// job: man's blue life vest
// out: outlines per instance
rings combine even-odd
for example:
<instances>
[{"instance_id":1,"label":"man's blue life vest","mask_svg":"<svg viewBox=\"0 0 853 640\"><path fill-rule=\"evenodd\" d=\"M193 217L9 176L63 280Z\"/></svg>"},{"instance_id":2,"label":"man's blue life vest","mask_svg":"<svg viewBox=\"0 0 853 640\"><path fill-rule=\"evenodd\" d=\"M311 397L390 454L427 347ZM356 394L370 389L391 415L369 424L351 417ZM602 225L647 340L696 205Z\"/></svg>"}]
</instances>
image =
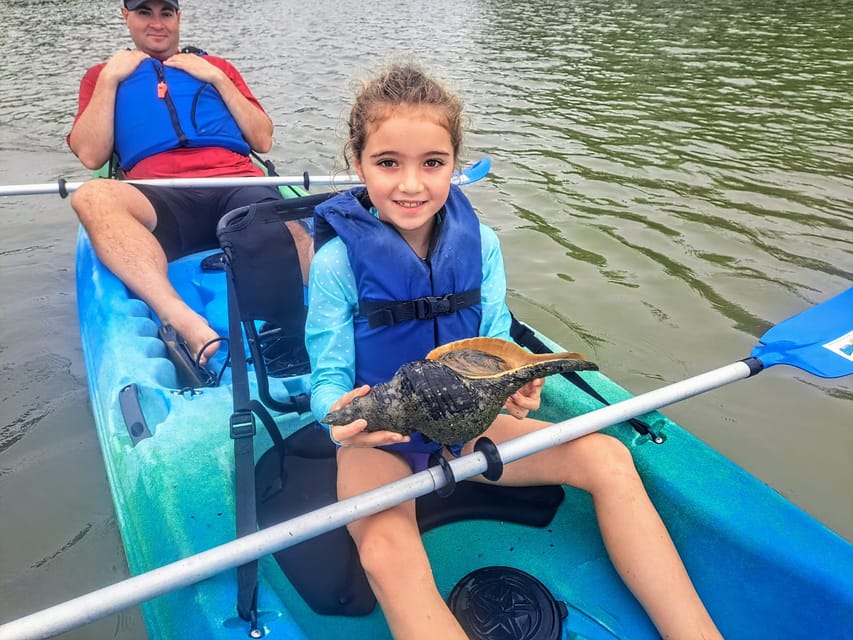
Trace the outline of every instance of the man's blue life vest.
<instances>
[{"instance_id":1,"label":"man's blue life vest","mask_svg":"<svg viewBox=\"0 0 853 640\"><path fill-rule=\"evenodd\" d=\"M326 201L315 208L319 243L336 234L345 242L358 290L359 312L354 321L356 362L355 385L379 383L388 380L404 362L424 358L434 347L456 340L479 335L481 315L480 295L483 273L479 220L467 198L458 187L452 186L447 203L437 217L437 225L427 260L420 259L397 231L390 225L374 217L360 201L365 195L365 188L356 188Z\"/></svg>"},{"instance_id":2,"label":"man's blue life vest","mask_svg":"<svg viewBox=\"0 0 853 640\"><path fill-rule=\"evenodd\" d=\"M217 90L211 84L202 82L182 70L166 66L156 59L151 58L143 61L134 72L119 84L115 104L115 148L123 169L129 170L142 159L169 150L185 147L223 147L247 156L251 149Z\"/></svg>"}]
</instances>

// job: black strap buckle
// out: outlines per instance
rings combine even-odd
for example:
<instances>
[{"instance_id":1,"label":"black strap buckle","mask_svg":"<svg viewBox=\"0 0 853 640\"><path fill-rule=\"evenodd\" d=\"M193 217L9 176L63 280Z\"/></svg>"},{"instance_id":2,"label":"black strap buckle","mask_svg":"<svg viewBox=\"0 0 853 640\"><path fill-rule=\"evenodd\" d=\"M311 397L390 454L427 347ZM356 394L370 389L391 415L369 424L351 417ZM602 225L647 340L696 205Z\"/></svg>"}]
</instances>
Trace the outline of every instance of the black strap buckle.
<instances>
[{"instance_id":1,"label":"black strap buckle","mask_svg":"<svg viewBox=\"0 0 853 640\"><path fill-rule=\"evenodd\" d=\"M440 297L429 297L419 298L414 300L416 317L420 319L430 319L438 316L455 312L457 309L456 299L454 294L447 294Z\"/></svg>"},{"instance_id":2,"label":"black strap buckle","mask_svg":"<svg viewBox=\"0 0 853 640\"><path fill-rule=\"evenodd\" d=\"M233 413L230 418L230 438L237 439L249 437L254 437L256 430L255 418L251 411L243 411Z\"/></svg>"}]
</instances>

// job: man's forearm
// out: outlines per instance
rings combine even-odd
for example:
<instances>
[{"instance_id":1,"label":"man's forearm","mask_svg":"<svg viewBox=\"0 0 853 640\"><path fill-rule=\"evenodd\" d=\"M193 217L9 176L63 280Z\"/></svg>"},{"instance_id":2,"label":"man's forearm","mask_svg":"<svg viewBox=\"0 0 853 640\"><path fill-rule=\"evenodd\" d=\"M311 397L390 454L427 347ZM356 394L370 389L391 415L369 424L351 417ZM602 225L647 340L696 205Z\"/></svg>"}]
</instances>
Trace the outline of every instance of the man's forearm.
<instances>
[{"instance_id":1,"label":"man's forearm","mask_svg":"<svg viewBox=\"0 0 853 640\"><path fill-rule=\"evenodd\" d=\"M222 79L215 84L216 88L239 127L244 137L253 150L266 154L272 146L273 123L268 115L249 101L237 88L225 74Z\"/></svg>"},{"instance_id":2,"label":"man's forearm","mask_svg":"<svg viewBox=\"0 0 853 640\"><path fill-rule=\"evenodd\" d=\"M90 101L72 129L69 139L69 146L85 167L94 170L99 168L111 158L114 145L114 116L116 85L104 77L98 79Z\"/></svg>"}]
</instances>

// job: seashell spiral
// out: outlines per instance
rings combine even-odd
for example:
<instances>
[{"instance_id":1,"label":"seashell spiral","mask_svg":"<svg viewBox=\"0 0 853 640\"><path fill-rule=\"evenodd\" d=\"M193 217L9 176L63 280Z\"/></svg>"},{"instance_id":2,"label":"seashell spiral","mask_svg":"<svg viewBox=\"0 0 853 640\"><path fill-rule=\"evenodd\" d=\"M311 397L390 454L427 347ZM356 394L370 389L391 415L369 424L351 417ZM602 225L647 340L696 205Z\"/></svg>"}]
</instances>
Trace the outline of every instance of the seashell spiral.
<instances>
[{"instance_id":1,"label":"seashell spiral","mask_svg":"<svg viewBox=\"0 0 853 640\"><path fill-rule=\"evenodd\" d=\"M433 350L426 359L409 362L401 366L391 380L374 385L367 395L355 399L349 405L328 413L322 422L341 426L359 418L367 419L367 431L388 430L407 435L417 431L442 444L462 443L477 437L491 425L509 396L532 380L570 371L597 370L598 366L576 353L532 354L511 342L493 338L474 338L449 343Z\"/></svg>"}]
</instances>

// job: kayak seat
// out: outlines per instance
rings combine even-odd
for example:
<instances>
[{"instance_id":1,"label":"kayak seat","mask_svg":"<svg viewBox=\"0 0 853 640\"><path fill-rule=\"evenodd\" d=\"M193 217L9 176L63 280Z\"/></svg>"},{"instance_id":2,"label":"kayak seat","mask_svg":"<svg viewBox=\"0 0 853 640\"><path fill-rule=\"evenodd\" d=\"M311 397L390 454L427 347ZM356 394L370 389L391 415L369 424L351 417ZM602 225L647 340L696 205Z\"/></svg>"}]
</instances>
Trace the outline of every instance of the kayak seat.
<instances>
[{"instance_id":1,"label":"kayak seat","mask_svg":"<svg viewBox=\"0 0 853 640\"><path fill-rule=\"evenodd\" d=\"M256 466L257 517L260 528L265 528L336 501L336 470L335 448L324 429L313 424L299 430L263 454ZM376 602L359 561L357 549L344 526L272 554L295 589L312 609L319 614L356 616L371 613ZM457 484L454 492L444 499L432 492L416 500L417 519L421 533L448 523L473 519L499 520L540 527L548 526L565 495L561 486L519 487L502 487L464 481Z\"/></svg>"},{"instance_id":2,"label":"kayak seat","mask_svg":"<svg viewBox=\"0 0 853 640\"><path fill-rule=\"evenodd\" d=\"M304 343L304 327L306 318L305 291L296 245L285 223L291 221L313 217L314 207L335 194L323 193L255 204L229 211L220 221L217 230L218 241L227 259L240 318L249 348L261 401L270 409L281 412L304 411L307 406L307 398L300 398L297 405L292 398L274 397L270 391L269 376L289 377L308 373L310 369Z\"/></svg>"}]
</instances>

